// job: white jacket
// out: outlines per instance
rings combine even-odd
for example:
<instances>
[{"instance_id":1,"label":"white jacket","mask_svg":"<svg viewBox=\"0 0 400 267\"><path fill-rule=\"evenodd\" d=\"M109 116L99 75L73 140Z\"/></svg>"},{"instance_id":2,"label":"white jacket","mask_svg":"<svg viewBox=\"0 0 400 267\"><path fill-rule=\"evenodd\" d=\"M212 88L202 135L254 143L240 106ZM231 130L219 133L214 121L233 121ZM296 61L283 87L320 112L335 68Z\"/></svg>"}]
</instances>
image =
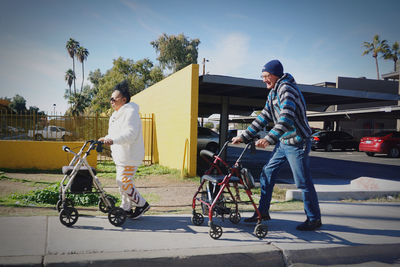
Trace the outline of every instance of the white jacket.
<instances>
[{"instance_id":1,"label":"white jacket","mask_svg":"<svg viewBox=\"0 0 400 267\"><path fill-rule=\"evenodd\" d=\"M118 111L114 111L109 121L108 135L105 138L113 139L113 144L111 147L112 157L116 165L129 166L140 166L144 157L144 145L142 131L142 124L139 115L139 106L131 101L122 106Z\"/></svg>"}]
</instances>

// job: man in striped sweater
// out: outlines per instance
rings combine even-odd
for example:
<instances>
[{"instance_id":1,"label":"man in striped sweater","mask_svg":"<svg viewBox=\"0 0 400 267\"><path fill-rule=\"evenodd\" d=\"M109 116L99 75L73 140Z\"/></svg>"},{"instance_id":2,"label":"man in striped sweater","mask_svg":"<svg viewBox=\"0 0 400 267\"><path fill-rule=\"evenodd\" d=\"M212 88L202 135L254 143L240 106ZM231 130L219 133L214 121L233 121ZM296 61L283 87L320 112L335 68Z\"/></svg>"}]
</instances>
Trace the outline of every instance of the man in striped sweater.
<instances>
[{"instance_id":1,"label":"man in striped sweater","mask_svg":"<svg viewBox=\"0 0 400 267\"><path fill-rule=\"evenodd\" d=\"M261 76L267 87L270 91L264 108L261 113L252 123L242 135L232 139L233 144L244 142L249 143L256 135L260 131L270 122L274 122L274 126L265 137L256 141L256 146L264 148L270 145L275 145L271 158L263 168L260 176L261 192L261 196L259 204L259 209L264 220L270 220L269 209L274 185L280 168L284 163L288 162L291 168L296 185L302 192L304 204L304 208L307 218L305 222L297 226L297 229L303 231L310 231L321 227L321 215L317 195L310 174L309 164L310 140L311 130L306 115L306 104L303 96L298 88L294 79L289 73L284 73L282 64L277 60L273 60L264 65ZM257 222L257 215L255 212L252 217L245 219L245 222Z\"/></svg>"}]
</instances>

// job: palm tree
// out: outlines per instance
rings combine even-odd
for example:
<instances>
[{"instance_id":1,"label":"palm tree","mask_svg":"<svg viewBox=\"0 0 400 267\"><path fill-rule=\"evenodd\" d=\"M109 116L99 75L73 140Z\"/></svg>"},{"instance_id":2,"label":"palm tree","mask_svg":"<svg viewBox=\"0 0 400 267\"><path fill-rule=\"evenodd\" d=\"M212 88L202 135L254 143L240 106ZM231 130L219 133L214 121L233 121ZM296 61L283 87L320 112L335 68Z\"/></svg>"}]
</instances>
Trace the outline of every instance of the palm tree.
<instances>
[{"instance_id":1,"label":"palm tree","mask_svg":"<svg viewBox=\"0 0 400 267\"><path fill-rule=\"evenodd\" d=\"M90 101L89 97L85 96L85 95L80 93L76 93L76 94L71 95L69 99L69 102L71 105L68 111L68 113L74 116L79 116L84 113L85 109L90 105Z\"/></svg>"},{"instance_id":2,"label":"palm tree","mask_svg":"<svg viewBox=\"0 0 400 267\"><path fill-rule=\"evenodd\" d=\"M67 41L66 46L66 48L70 56L73 60L73 71L75 74L75 64L74 60L76 52L79 46L79 42L76 41L72 38L71 38ZM75 76L73 80L74 84L74 93L76 93L76 88L75 81L76 77Z\"/></svg>"},{"instance_id":3,"label":"palm tree","mask_svg":"<svg viewBox=\"0 0 400 267\"><path fill-rule=\"evenodd\" d=\"M67 83L69 87L69 95L71 95L71 88L73 80L76 78L73 70L72 69L68 69L66 72L65 76L65 80Z\"/></svg>"},{"instance_id":4,"label":"palm tree","mask_svg":"<svg viewBox=\"0 0 400 267\"><path fill-rule=\"evenodd\" d=\"M364 42L363 45L366 49L363 53L362 55L365 55L370 53L371 52L372 52L372 56L375 58L377 73L377 78L379 81L379 71L378 62L377 58L379 54L385 54L388 47L386 39L381 41L379 38L379 35L375 35L372 42L371 43L367 42Z\"/></svg>"},{"instance_id":5,"label":"palm tree","mask_svg":"<svg viewBox=\"0 0 400 267\"><path fill-rule=\"evenodd\" d=\"M393 59L394 63L394 72L398 71L397 70L396 68L397 66L397 62L400 55L399 43L397 41L392 45L391 49L389 46L384 56L384 59Z\"/></svg>"},{"instance_id":6,"label":"palm tree","mask_svg":"<svg viewBox=\"0 0 400 267\"><path fill-rule=\"evenodd\" d=\"M84 77L84 62L87 58L89 54L89 51L85 48L81 46L77 48L76 52L76 56L78 60L82 63L82 76L81 93L83 89Z\"/></svg>"}]
</instances>

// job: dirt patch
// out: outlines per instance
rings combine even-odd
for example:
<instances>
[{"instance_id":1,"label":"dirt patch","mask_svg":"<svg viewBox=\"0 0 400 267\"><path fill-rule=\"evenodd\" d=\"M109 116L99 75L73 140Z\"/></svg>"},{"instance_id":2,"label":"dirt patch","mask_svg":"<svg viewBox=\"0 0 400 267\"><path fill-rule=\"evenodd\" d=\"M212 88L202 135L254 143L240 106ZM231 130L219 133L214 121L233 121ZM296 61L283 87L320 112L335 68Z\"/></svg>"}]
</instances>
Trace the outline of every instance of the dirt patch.
<instances>
[{"instance_id":1,"label":"dirt patch","mask_svg":"<svg viewBox=\"0 0 400 267\"><path fill-rule=\"evenodd\" d=\"M15 182L7 180L1 180L0 183L0 197L3 197L11 194L16 192L21 193L25 193L30 191L34 189L31 185L25 183Z\"/></svg>"},{"instance_id":2,"label":"dirt patch","mask_svg":"<svg viewBox=\"0 0 400 267\"><path fill-rule=\"evenodd\" d=\"M168 212L190 212L192 200L194 194L199 186L198 182L190 180L184 180L166 175L138 177L135 180L135 185L139 191L149 202L152 207L148 214L154 214ZM4 173L5 176L12 179L0 179L0 197L4 197L13 193L25 193L36 189L45 187L50 184L36 182L48 182L50 183L62 181L63 175L51 174L44 174ZM28 216L37 215L57 215L57 212L51 207L14 207L0 206L0 215L15 216L24 215ZM99 178L104 189L107 193L118 194L119 191L114 178ZM78 209L80 213L94 215L100 215L96 207L90 207L88 208Z\"/></svg>"},{"instance_id":3,"label":"dirt patch","mask_svg":"<svg viewBox=\"0 0 400 267\"><path fill-rule=\"evenodd\" d=\"M27 180L35 182L54 182L61 181L63 177L63 175L61 174L51 174L41 173L35 174L15 173L4 173L6 177L22 180Z\"/></svg>"}]
</instances>

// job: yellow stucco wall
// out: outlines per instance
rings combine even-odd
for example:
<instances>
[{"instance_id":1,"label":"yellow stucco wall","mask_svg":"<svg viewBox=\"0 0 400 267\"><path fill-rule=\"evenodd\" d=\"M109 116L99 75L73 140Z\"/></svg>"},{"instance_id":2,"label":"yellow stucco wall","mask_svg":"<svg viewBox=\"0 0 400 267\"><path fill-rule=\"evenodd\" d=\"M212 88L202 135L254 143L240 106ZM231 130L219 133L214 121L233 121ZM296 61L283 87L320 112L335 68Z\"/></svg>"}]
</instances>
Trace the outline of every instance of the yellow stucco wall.
<instances>
[{"instance_id":1,"label":"yellow stucco wall","mask_svg":"<svg viewBox=\"0 0 400 267\"><path fill-rule=\"evenodd\" d=\"M198 98L199 83L198 79L199 69L199 65L192 64L139 93L132 97L132 101L139 105L141 113L154 114L154 157L155 161L162 165L181 170L182 168L186 169L189 176L196 176L197 136ZM186 144L186 157L184 160L185 150L185 142Z\"/></svg>"},{"instance_id":2,"label":"yellow stucco wall","mask_svg":"<svg viewBox=\"0 0 400 267\"><path fill-rule=\"evenodd\" d=\"M66 142L44 141L32 141L10 140L0 140L0 167L17 169L22 168L33 168L45 170L56 169L60 169L64 166L69 164L73 157L73 154L62 151L62 146L66 145L77 153L82 146L84 142ZM88 158L89 166L96 167L97 163L97 153L94 149Z\"/></svg>"}]
</instances>

